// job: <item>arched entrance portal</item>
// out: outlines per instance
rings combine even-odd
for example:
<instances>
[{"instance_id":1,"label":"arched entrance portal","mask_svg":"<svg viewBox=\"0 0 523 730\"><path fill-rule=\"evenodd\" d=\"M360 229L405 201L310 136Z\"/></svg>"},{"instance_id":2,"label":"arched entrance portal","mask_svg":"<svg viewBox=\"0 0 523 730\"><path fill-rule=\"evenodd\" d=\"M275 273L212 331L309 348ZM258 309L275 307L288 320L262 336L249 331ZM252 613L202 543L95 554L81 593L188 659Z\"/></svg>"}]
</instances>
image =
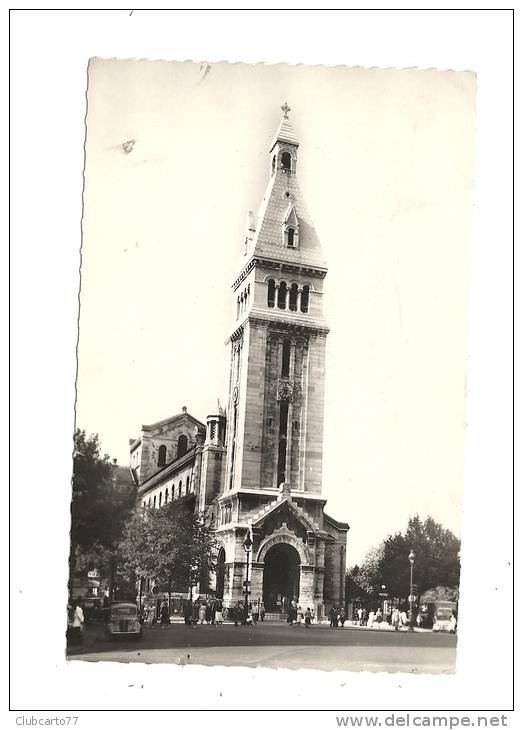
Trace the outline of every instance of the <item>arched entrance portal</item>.
<instances>
[{"instance_id":1,"label":"arched entrance portal","mask_svg":"<svg viewBox=\"0 0 523 730\"><path fill-rule=\"evenodd\" d=\"M300 557L298 552L292 545L285 543L278 543L270 548L266 553L263 577L263 599L266 612L279 612L289 605L290 601L299 597L300 571Z\"/></svg>"}]
</instances>

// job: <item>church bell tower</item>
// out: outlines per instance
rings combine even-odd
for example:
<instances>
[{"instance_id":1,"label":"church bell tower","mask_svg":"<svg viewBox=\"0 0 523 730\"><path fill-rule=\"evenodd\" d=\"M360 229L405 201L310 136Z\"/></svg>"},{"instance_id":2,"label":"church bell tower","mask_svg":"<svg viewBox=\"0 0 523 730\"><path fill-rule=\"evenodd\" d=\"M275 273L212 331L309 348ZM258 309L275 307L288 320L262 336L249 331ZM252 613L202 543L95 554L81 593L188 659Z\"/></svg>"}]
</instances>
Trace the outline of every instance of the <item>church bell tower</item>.
<instances>
[{"instance_id":1,"label":"church bell tower","mask_svg":"<svg viewBox=\"0 0 523 730\"><path fill-rule=\"evenodd\" d=\"M325 367L325 348L328 328L323 315L323 284L327 271L321 248L299 187L299 140L289 118L289 107L285 103L281 122L269 148L268 185L257 216L249 212L237 273L232 286L233 322L227 342L230 354L230 374L227 418L225 472L214 505L218 546L215 595L229 608L241 602L266 609L268 618L279 618L293 606L310 607L319 618L334 605L342 605L348 524L334 520L325 513L322 492L322 465Z\"/></svg>"},{"instance_id":2,"label":"church bell tower","mask_svg":"<svg viewBox=\"0 0 523 730\"><path fill-rule=\"evenodd\" d=\"M323 432L325 349L328 328L323 316L323 283L327 270L318 239L299 187L299 141L289 117L290 108L285 103L281 122L270 147L269 182L257 216L249 213L241 258L233 285L233 310L234 322L228 342L230 349L230 384L229 388L227 461L225 491L254 490L273 494L285 483L293 494L319 495L321 491Z\"/></svg>"}]
</instances>

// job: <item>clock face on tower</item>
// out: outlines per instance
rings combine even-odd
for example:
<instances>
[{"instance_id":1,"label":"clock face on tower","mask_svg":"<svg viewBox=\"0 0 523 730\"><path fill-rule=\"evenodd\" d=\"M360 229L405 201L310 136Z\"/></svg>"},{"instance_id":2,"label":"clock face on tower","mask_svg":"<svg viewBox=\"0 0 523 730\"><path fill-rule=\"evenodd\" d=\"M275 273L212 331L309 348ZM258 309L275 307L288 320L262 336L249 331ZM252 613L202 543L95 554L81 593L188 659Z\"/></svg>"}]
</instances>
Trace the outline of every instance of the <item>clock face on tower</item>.
<instances>
[{"instance_id":1,"label":"clock face on tower","mask_svg":"<svg viewBox=\"0 0 523 730\"><path fill-rule=\"evenodd\" d=\"M278 395L280 400L290 400L292 399L294 387L292 381L280 381L278 385Z\"/></svg>"}]
</instances>

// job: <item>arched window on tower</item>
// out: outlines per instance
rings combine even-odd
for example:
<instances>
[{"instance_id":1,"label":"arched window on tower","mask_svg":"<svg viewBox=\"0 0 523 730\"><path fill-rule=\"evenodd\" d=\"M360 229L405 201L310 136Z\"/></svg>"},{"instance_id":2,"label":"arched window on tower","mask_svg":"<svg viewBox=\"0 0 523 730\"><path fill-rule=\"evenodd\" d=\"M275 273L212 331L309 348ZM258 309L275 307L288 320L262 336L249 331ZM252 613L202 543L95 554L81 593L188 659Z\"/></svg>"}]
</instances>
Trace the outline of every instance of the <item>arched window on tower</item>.
<instances>
[{"instance_id":1,"label":"arched window on tower","mask_svg":"<svg viewBox=\"0 0 523 730\"><path fill-rule=\"evenodd\" d=\"M275 282L272 278L268 282L268 294L267 303L269 308L274 308L275 304Z\"/></svg>"},{"instance_id":2,"label":"arched window on tower","mask_svg":"<svg viewBox=\"0 0 523 730\"><path fill-rule=\"evenodd\" d=\"M301 312L306 313L308 312L309 308L309 285L308 287L307 285L303 287L301 298Z\"/></svg>"},{"instance_id":3,"label":"arched window on tower","mask_svg":"<svg viewBox=\"0 0 523 730\"><path fill-rule=\"evenodd\" d=\"M191 477L187 476L186 481L186 494L189 494L190 488L190 478Z\"/></svg>"},{"instance_id":4,"label":"arched window on tower","mask_svg":"<svg viewBox=\"0 0 523 730\"><path fill-rule=\"evenodd\" d=\"M283 152L281 156L282 168L287 171L291 171L291 156L289 152Z\"/></svg>"},{"instance_id":5,"label":"arched window on tower","mask_svg":"<svg viewBox=\"0 0 523 730\"><path fill-rule=\"evenodd\" d=\"M291 248L295 248L295 229L291 227L290 226L287 230L287 247Z\"/></svg>"},{"instance_id":6,"label":"arched window on tower","mask_svg":"<svg viewBox=\"0 0 523 730\"><path fill-rule=\"evenodd\" d=\"M172 502L175 498L175 485L173 484L171 488L171 500Z\"/></svg>"},{"instance_id":7,"label":"arched window on tower","mask_svg":"<svg viewBox=\"0 0 523 730\"><path fill-rule=\"evenodd\" d=\"M282 354L282 364L281 377L289 377L290 369L291 342L288 338L283 341Z\"/></svg>"},{"instance_id":8,"label":"arched window on tower","mask_svg":"<svg viewBox=\"0 0 523 730\"><path fill-rule=\"evenodd\" d=\"M166 446L162 444L159 448L158 455L158 466L162 467L166 465L166 456L167 450Z\"/></svg>"},{"instance_id":9,"label":"arched window on tower","mask_svg":"<svg viewBox=\"0 0 523 730\"><path fill-rule=\"evenodd\" d=\"M182 481L180 480L178 487L178 498L181 498L182 494Z\"/></svg>"},{"instance_id":10,"label":"arched window on tower","mask_svg":"<svg viewBox=\"0 0 523 730\"><path fill-rule=\"evenodd\" d=\"M184 455L187 451L187 436L183 434L181 434L178 439L177 446L177 458L179 458Z\"/></svg>"},{"instance_id":11,"label":"arched window on tower","mask_svg":"<svg viewBox=\"0 0 523 730\"><path fill-rule=\"evenodd\" d=\"M279 285L278 294L278 308L285 309L286 305L286 297L287 289L286 282L282 281Z\"/></svg>"},{"instance_id":12,"label":"arched window on tower","mask_svg":"<svg viewBox=\"0 0 523 730\"><path fill-rule=\"evenodd\" d=\"M292 311L297 311L298 293L298 284L292 284L290 292L289 305L289 309Z\"/></svg>"}]
</instances>

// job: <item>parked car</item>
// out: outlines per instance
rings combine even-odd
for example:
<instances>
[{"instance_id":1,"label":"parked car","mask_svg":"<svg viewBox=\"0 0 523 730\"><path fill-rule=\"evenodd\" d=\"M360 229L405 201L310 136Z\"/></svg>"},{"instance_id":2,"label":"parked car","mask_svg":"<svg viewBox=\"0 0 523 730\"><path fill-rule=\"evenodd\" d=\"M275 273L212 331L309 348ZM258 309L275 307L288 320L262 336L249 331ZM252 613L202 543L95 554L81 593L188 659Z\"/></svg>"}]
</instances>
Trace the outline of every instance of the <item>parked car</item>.
<instances>
[{"instance_id":1,"label":"parked car","mask_svg":"<svg viewBox=\"0 0 523 730\"><path fill-rule=\"evenodd\" d=\"M142 627L139 619L137 606L133 603L114 603L109 609L106 626L106 638L111 638L119 636L129 636L137 639L141 639L142 633Z\"/></svg>"}]
</instances>

